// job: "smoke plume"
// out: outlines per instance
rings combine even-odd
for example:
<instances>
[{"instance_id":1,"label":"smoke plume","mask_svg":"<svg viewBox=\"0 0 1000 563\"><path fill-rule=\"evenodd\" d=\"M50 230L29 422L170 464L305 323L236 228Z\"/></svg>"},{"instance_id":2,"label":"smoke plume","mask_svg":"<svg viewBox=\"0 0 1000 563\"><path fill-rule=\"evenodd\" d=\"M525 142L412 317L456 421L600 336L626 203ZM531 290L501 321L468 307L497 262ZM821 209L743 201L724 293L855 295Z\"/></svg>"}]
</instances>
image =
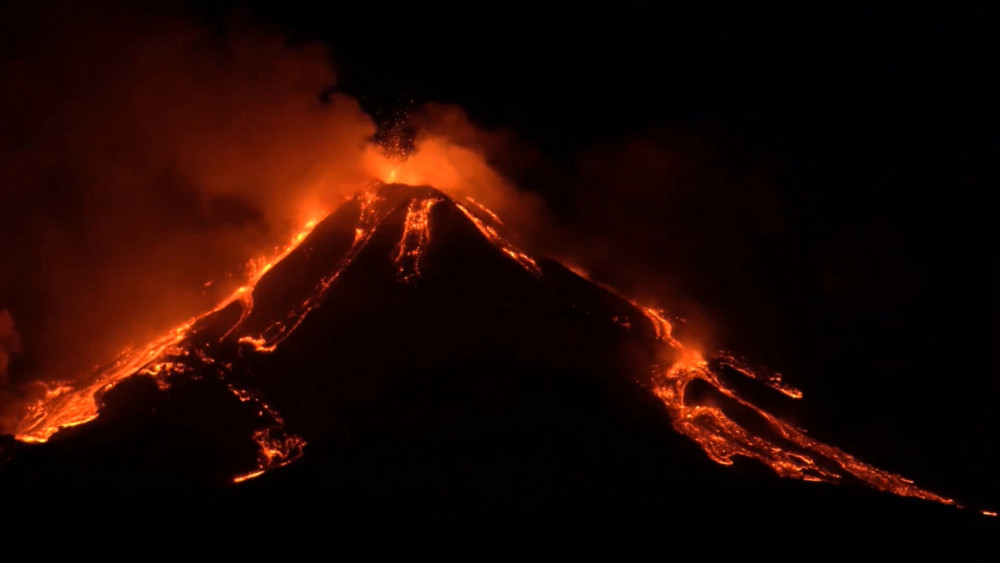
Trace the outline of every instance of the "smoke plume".
<instances>
[{"instance_id":1,"label":"smoke plume","mask_svg":"<svg viewBox=\"0 0 1000 563\"><path fill-rule=\"evenodd\" d=\"M365 164L370 173L382 181L433 186L460 200L470 198L498 213L508 227L508 235L529 242L539 239L542 232L551 227L543 195L520 189L511 178L511 170L502 165L514 157L530 153L523 143L507 131L490 131L475 124L460 107L430 102L407 117L407 124L413 131L412 148L401 158L391 152L387 154L377 147L368 147Z\"/></svg>"},{"instance_id":2,"label":"smoke plume","mask_svg":"<svg viewBox=\"0 0 1000 563\"><path fill-rule=\"evenodd\" d=\"M7 310L0 310L0 383L4 382L9 363L12 355L20 351L20 338L15 328L13 319Z\"/></svg>"},{"instance_id":3,"label":"smoke plume","mask_svg":"<svg viewBox=\"0 0 1000 563\"><path fill-rule=\"evenodd\" d=\"M769 184L752 170L740 178L708 172L717 168L666 140L648 136L595 147L574 163L556 163L508 130L483 130L456 106L429 104L408 117L415 133L410 149L387 155L373 140L377 127L354 99L337 92L330 54L318 45L289 43L284 36L247 25L202 26L181 15L65 4L47 4L45 10L11 4L0 9L1 21L17 24L0 34L0 69L8 79L0 97L0 216L0 305L11 311L2 318L4 334L13 333L12 315L18 319L22 356L1 392L7 405L22 404L39 391L38 380L70 379L112 358L127 345L139 345L215 304L243 281L244 264L280 245L305 221L333 209L370 179L432 185L459 199L472 198L500 214L518 246L567 261L636 296L661 304L706 286L702 280L732 280L745 263L749 237L781 228L759 191ZM5 368L16 339L0 340L0 367ZM696 271L703 255L713 254L715 271ZM719 286L704 296L710 300L732 288ZM743 196L731 186L750 187Z\"/></svg>"},{"instance_id":4,"label":"smoke plume","mask_svg":"<svg viewBox=\"0 0 1000 563\"><path fill-rule=\"evenodd\" d=\"M313 45L291 46L281 37L244 26L212 31L180 17L66 3L41 7L7 6L2 20L16 25L3 34L3 75L7 77L0 101L0 226L0 302L18 318L26 357L20 378L66 378L203 310L238 284L246 261L282 241L289 231L322 209L331 209L370 177L359 167L375 127L353 99L337 93L325 95L336 82L326 50Z\"/></svg>"},{"instance_id":5,"label":"smoke plume","mask_svg":"<svg viewBox=\"0 0 1000 563\"><path fill-rule=\"evenodd\" d=\"M666 308L687 320L680 329L688 339L736 347L759 344L748 340L745 327L767 325L764 334L780 334L784 328L771 281L763 273L773 266L764 261L780 253L786 223L775 179L762 159L704 130L646 130L599 143L565 163L554 160L508 129L489 130L475 124L460 107L431 103L410 115L409 122L416 135L411 156L402 164L375 150L367 155L374 174L384 180L433 185L459 197L472 197L498 212L521 245L557 259L593 279L611 285L643 303Z\"/></svg>"}]
</instances>

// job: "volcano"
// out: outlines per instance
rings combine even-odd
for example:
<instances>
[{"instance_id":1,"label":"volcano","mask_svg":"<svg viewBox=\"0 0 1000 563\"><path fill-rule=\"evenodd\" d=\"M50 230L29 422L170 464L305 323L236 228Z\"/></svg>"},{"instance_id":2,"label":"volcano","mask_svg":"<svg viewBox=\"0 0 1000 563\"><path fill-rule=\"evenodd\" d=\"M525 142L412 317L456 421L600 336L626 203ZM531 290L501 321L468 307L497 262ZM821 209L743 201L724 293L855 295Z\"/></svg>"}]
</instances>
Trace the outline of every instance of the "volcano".
<instances>
[{"instance_id":1,"label":"volcano","mask_svg":"<svg viewBox=\"0 0 1000 563\"><path fill-rule=\"evenodd\" d=\"M294 244L212 311L72 382L55 386L28 411L15 436L4 437L0 470L10 549L34 557L222 558L492 556L736 557L799 558L981 553L995 523L905 479L873 467L787 423L760 406L802 396L777 376L757 371L726 354L704 357L678 340L665 313L638 304L552 260L536 257L510 240L499 217L473 200L457 200L433 188L375 183L296 237Z\"/></svg>"}]
</instances>

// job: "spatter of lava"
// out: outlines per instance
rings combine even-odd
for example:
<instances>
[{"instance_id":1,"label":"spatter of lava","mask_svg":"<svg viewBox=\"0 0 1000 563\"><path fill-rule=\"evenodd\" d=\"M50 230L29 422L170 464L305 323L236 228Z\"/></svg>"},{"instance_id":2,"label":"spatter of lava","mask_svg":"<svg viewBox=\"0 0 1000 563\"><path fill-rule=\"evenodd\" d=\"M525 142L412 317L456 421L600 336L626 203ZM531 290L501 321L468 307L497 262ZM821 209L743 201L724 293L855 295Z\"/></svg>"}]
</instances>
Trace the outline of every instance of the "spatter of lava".
<instances>
[{"instance_id":1,"label":"spatter of lava","mask_svg":"<svg viewBox=\"0 0 1000 563\"><path fill-rule=\"evenodd\" d=\"M763 375L722 352L708 359L675 338L672 325L661 311L629 301L651 324L661 347L663 362L652 367L649 387L665 406L675 429L698 444L713 461L729 466L735 457L748 457L768 466L780 476L811 481L840 482L846 474L874 488L900 495L954 505L955 501L920 488L911 481L865 463L844 452L812 438L742 396L723 376L723 372L736 373L798 400L802 394L775 375ZM54 385L44 397L33 404L18 428L16 439L27 442L44 442L61 428L87 423L99 415L95 396L130 376L140 374L155 378L162 387L191 368L192 361L207 366L214 361L186 341L197 321L232 304L239 303L243 314L222 338L234 334L253 309L253 291L258 279L302 243L321 218L308 221L287 245L270 258L254 260L250 281L206 314L186 322L145 347L126 350L112 366L77 380ZM260 353L274 352L321 303L333 284L367 244L392 209L382 204L379 183L354 196L361 209L352 245L329 273L316 284L307 298L258 334L240 337L238 341ZM255 390L227 375L226 366L216 366L219 376L240 401L252 402L262 421L251 437L259 446L258 466L233 479L238 483L300 458L307 443L300 437L286 432L283 418ZM410 199L401 239L389 259L395 263L399 283L412 283L421 276L421 265L433 237L432 210L447 197L433 190ZM545 273L539 262L501 236L500 217L469 197L466 202L452 201L494 246L536 278L545 280ZM762 420L769 432L752 432L729 407L695 404L685 399L689 384L700 380L740 409Z\"/></svg>"}]
</instances>

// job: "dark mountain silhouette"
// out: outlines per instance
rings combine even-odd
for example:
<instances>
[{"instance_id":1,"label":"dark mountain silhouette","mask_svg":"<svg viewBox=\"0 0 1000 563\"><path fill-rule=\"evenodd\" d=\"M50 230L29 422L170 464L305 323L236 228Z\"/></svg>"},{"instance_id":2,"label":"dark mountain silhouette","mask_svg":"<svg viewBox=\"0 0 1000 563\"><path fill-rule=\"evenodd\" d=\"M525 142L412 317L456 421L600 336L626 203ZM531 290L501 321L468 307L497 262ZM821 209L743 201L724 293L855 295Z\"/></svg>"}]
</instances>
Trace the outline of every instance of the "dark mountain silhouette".
<instances>
[{"instance_id":1,"label":"dark mountain silhouette","mask_svg":"<svg viewBox=\"0 0 1000 563\"><path fill-rule=\"evenodd\" d=\"M125 558L551 557L644 558L766 557L770 558L984 556L997 526L977 513L862 488L783 480L752 461L725 467L712 462L697 444L677 432L664 405L651 391L651 367L668 362L657 326L641 308L550 260L535 260L496 234L500 226L470 203L460 203L431 188L390 185L367 190L322 221L300 245L259 279L251 294L197 320L179 343L99 396L100 416L93 422L59 430L45 444L24 444L7 437L1 446L0 497L4 499L5 551L22 557ZM747 427L769 432L751 413L742 415Z\"/></svg>"}]
</instances>

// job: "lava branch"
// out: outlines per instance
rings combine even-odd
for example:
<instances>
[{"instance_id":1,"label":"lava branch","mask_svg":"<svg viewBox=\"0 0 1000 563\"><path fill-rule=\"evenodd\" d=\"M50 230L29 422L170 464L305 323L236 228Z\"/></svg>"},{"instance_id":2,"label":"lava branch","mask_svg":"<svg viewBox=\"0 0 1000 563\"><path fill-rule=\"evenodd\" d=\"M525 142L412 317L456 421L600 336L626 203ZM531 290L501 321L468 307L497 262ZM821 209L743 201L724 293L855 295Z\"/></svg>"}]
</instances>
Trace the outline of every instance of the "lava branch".
<instances>
[{"instance_id":1,"label":"lava branch","mask_svg":"<svg viewBox=\"0 0 1000 563\"><path fill-rule=\"evenodd\" d=\"M442 200L436 198L427 198L420 200L415 199L410 201L406 215L403 233L394 256L394 261L398 266L397 276L401 281L409 283L420 276L420 263L427 252L430 240L430 220L429 216L432 208Z\"/></svg>"},{"instance_id":2,"label":"lava branch","mask_svg":"<svg viewBox=\"0 0 1000 563\"><path fill-rule=\"evenodd\" d=\"M658 339L666 345L671 355L680 354L679 358L666 368L656 370L653 375L653 391L667 408L675 429L699 444L712 460L724 465L732 465L733 457L741 456L755 459L768 466L780 476L802 479L807 481L838 482L843 475L830 468L831 463L874 488L899 495L955 505L955 501L915 486L912 481L869 465L842 451L814 439L739 396L735 390L725 385L701 354L687 348L672 335L672 325L656 309L642 308L656 330ZM687 405L685 401L685 387L694 380L700 380L762 418L785 443L780 443L755 435L732 419L719 406ZM728 355L722 357L723 362L748 377L761 382L793 398L801 398L801 392L783 383L778 375L763 378Z\"/></svg>"},{"instance_id":3,"label":"lava branch","mask_svg":"<svg viewBox=\"0 0 1000 563\"><path fill-rule=\"evenodd\" d=\"M294 307L285 318L270 325L258 336L244 336L238 339L238 342L252 346L257 352L266 353L272 352L300 326L311 312L320 306L325 296L334 283L366 246L379 226L392 211L379 208L378 203L383 201L376 187L371 187L355 196L361 207L358 226L355 230L355 236L351 246L332 271L321 279L302 303Z\"/></svg>"},{"instance_id":4,"label":"lava branch","mask_svg":"<svg viewBox=\"0 0 1000 563\"><path fill-rule=\"evenodd\" d=\"M249 472L235 476L232 482L240 483L260 476L273 469L285 466L302 457L307 442L300 436L288 433L285 429L285 422L279 412L269 405L257 391L244 387L238 387L229 382L228 388L241 402L250 403L256 410L259 417L269 420L269 424L265 427L254 431L251 438L258 446L257 468Z\"/></svg>"},{"instance_id":5,"label":"lava branch","mask_svg":"<svg viewBox=\"0 0 1000 563\"><path fill-rule=\"evenodd\" d=\"M122 380L134 374L180 343L196 320L192 319L162 337L140 349L129 348L122 352L116 361L106 368L96 372L81 382L66 381L49 388L44 396L28 407L27 415L19 423L15 438L21 441L38 443L45 442L58 430L87 423L98 417L96 394L110 389Z\"/></svg>"},{"instance_id":6,"label":"lava branch","mask_svg":"<svg viewBox=\"0 0 1000 563\"><path fill-rule=\"evenodd\" d=\"M303 454L303 449L306 443L300 436L284 433L282 429L266 428L254 432L252 438L259 445L258 469L244 474L239 475L233 478L233 483L241 483L260 476L273 469L285 466L300 458Z\"/></svg>"},{"instance_id":7,"label":"lava branch","mask_svg":"<svg viewBox=\"0 0 1000 563\"><path fill-rule=\"evenodd\" d=\"M764 375L731 354L724 352L720 352L712 359L718 362L745 377L760 383L793 399L801 399L804 395L800 390L788 384L783 381L780 374Z\"/></svg>"},{"instance_id":8,"label":"lava branch","mask_svg":"<svg viewBox=\"0 0 1000 563\"><path fill-rule=\"evenodd\" d=\"M816 440L743 398L721 378L718 371L697 351L685 345L673 335L673 327L660 311L633 303L651 323L667 366L654 366L651 382L653 393L663 402L677 431L696 442L714 462L730 466L736 456L748 457L767 465L780 476L812 481L839 482L846 473L879 490L956 506L954 501L915 486L912 481L865 463L840 450ZM182 343L198 321L238 301L242 305L241 316L222 338L230 337L247 318L253 307L252 291L261 277L305 240L318 221L312 220L269 260L252 260L248 284L239 288L212 310L181 325L141 349L126 349L113 364L78 382L64 382L50 388L44 397L31 406L15 437L24 442L43 442L60 429L85 423L97 417L96 395L137 373L153 377L161 388L169 387L169 377L184 373L186 368L166 356L187 356L192 351ZM257 336L244 335L237 340L261 352L273 352L320 304L335 281L367 245L377 229L393 210L377 204L384 201L377 188L368 188L355 196L361 207L353 243L331 272L322 278L303 302ZM251 435L259 447L258 468L233 479L239 483L300 458L305 442L301 437L285 432L283 418L254 391L229 385L232 392L242 402L251 402L268 424ZM442 198L428 197L410 200L403 232L392 259L402 282L409 282L420 275L420 264L430 244L430 212ZM684 400L688 384L698 379L762 420L774 436L756 435L731 417L720 406L690 405ZM458 208L493 245L533 275L543 277L537 261L500 236L497 230L465 205L455 202ZM802 398L802 392L783 382L779 374L763 375L727 353L714 358L718 364L794 399ZM500 218L471 198L469 202L498 225ZM995 512L983 510L983 515L996 516ZM213 361L196 350L205 362Z\"/></svg>"},{"instance_id":9,"label":"lava branch","mask_svg":"<svg viewBox=\"0 0 1000 563\"><path fill-rule=\"evenodd\" d=\"M461 203L455 202L455 204L467 218L471 220L481 233L503 252L518 263L525 269L537 276L541 276L542 272L536 261L531 257L512 244L499 234L495 228L489 225L465 206ZM495 218L495 214L487 209L481 204L470 199L477 207L485 210L488 215Z\"/></svg>"},{"instance_id":10,"label":"lava branch","mask_svg":"<svg viewBox=\"0 0 1000 563\"><path fill-rule=\"evenodd\" d=\"M487 207L472 197L468 195L465 199L491 218L496 224L500 225L504 224L500 217L495 213Z\"/></svg>"},{"instance_id":11,"label":"lava branch","mask_svg":"<svg viewBox=\"0 0 1000 563\"><path fill-rule=\"evenodd\" d=\"M27 413L17 427L15 438L20 441L38 443L45 442L60 429L84 424L97 418L99 410L95 396L112 388L123 380L135 374L171 351L175 352L197 322L239 301L242 307L241 317L227 333L231 333L248 317L253 305L251 292L263 275L300 245L312 231L321 218L313 218L306 222L287 245L281 248L271 257L252 260L249 265L248 283L238 288L209 311L199 316L192 318L141 348L126 348L110 366L97 370L87 377L74 381L62 381L51 386L44 396L29 406Z\"/></svg>"},{"instance_id":12,"label":"lava branch","mask_svg":"<svg viewBox=\"0 0 1000 563\"><path fill-rule=\"evenodd\" d=\"M914 497L962 508L953 500L915 486L913 481L869 465L838 449L816 440L746 400L724 383L701 353L687 346L673 335L673 326L658 309L642 306L622 296L612 287L592 281L610 292L628 301L643 313L651 323L657 339L663 346L660 352L665 365L654 365L651 376L652 392L664 403L675 429L699 445L712 460L723 465L732 465L734 457L741 456L754 459L768 466L780 476L805 480L835 483L841 481L842 475L830 467L834 466L874 488L901 496ZM687 384L698 379L763 419L769 428L781 438L781 444L754 434L729 417L720 407L688 404L684 401ZM802 399L802 392L782 380L780 374L763 375L730 354L722 352L714 359L720 364L793 399ZM584 272L568 267L575 275L590 280ZM988 516L994 515L991 511L981 511Z\"/></svg>"}]
</instances>

